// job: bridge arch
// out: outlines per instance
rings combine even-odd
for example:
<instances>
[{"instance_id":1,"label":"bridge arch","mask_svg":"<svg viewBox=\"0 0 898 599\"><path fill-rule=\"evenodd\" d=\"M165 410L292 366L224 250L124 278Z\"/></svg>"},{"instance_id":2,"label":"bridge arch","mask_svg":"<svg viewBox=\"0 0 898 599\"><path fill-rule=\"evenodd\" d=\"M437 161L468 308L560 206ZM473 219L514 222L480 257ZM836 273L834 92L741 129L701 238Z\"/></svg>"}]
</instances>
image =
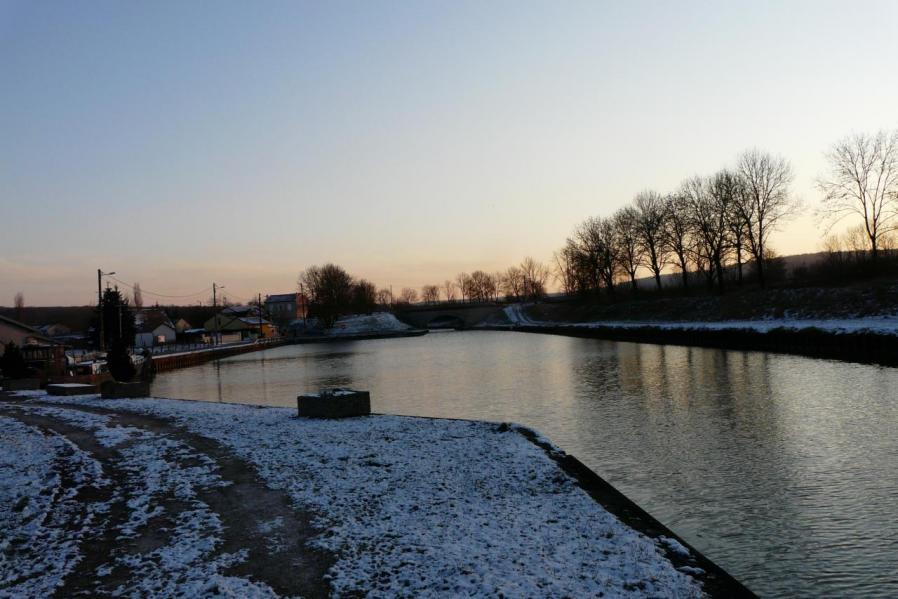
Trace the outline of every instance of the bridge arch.
<instances>
[{"instance_id":1,"label":"bridge arch","mask_svg":"<svg viewBox=\"0 0 898 599\"><path fill-rule=\"evenodd\" d=\"M430 319L426 325L428 329L460 329L465 328L465 320L459 316L451 314L440 314Z\"/></svg>"},{"instance_id":2,"label":"bridge arch","mask_svg":"<svg viewBox=\"0 0 898 599\"><path fill-rule=\"evenodd\" d=\"M399 319L417 328L460 328L465 329L470 328L487 319L502 312L502 307L497 304L459 304L427 305L416 305L399 307L395 313Z\"/></svg>"}]
</instances>

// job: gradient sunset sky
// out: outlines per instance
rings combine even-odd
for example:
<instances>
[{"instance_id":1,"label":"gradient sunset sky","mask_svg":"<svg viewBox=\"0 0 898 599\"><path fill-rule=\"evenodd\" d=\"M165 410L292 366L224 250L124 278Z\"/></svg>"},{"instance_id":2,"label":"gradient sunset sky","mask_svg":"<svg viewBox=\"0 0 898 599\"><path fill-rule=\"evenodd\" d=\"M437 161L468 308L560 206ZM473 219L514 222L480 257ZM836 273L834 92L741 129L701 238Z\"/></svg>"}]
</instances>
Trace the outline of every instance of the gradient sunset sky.
<instances>
[{"instance_id":1,"label":"gradient sunset sky","mask_svg":"<svg viewBox=\"0 0 898 599\"><path fill-rule=\"evenodd\" d=\"M475 269L500 270L528 255L546 261L584 217L610 214L644 188L670 192L686 177L726 167L745 148L758 147L789 158L796 174L793 190L811 212L820 199L813 180L824 169L823 151L850 132L898 127L898 2L458 2L45 2L0 0L0 305L10 305L19 290L31 306L94 303L98 266L152 291L181 296L222 282L233 299L294 290L298 271L331 260L381 286L419 286ZM819 250L822 228L807 215L789 223L772 241L780 254ZM206 300L206 292L184 301Z\"/></svg>"}]
</instances>

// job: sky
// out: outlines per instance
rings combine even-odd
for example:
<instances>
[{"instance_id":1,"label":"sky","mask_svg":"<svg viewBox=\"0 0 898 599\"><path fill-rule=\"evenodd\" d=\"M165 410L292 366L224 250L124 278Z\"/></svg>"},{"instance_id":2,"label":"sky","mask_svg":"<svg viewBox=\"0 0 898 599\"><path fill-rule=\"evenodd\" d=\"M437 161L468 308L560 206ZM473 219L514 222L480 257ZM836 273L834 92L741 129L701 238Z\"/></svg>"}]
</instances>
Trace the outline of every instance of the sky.
<instances>
[{"instance_id":1,"label":"sky","mask_svg":"<svg viewBox=\"0 0 898 599\"><path fill-rule=\"evenodd\" d=\"M818 251L824 227L811 214L821 198L813 183L826 167L824 151L846 134L898 127L898 2L535 2L518 1L329 2L65 2L0 0L0 305L10 305L19 291L29 306L95 303L97 268L114 271L118 279L185 302L207 301L213 280L234 300L295 290L298 272L311 265L335 261L357 276L397 289L442 281L462 271L503 269L529 255L547 262L577 224L588 216L609 215L643 189L673 191L683 179L732 165L740 152L753 146L788 158L796 174L792 190L805 209L772 238L778 254ZM145 293L145 301L171 300Z\"/></svg>"}]
</instances>

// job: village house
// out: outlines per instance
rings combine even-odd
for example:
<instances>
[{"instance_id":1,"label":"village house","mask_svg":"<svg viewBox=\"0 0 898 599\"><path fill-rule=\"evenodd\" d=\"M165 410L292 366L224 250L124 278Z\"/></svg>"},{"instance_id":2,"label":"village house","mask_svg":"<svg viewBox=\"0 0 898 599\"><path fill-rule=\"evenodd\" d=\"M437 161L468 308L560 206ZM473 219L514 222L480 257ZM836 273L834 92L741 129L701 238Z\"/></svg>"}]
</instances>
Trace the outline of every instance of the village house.
<instances>
[{"instance_id":1,"label":"village house","mask_svg":"<svg viewBox=\"0 0 898 599\"><path fill-rule=\"evenodd\" d=\"M179 318L173 323L177 335L179 336L186 331L193 328L190 323L183 318Z\"/></svg>"},{"instance_id":2,"label":"village house","mask_svg":"<svg viewBox=\"0 0 898 599\"><path fill-rule=\"evenodd\" d=\"M135 316L135 335L134 346L140 348L172 343L176 340L176 327L164 311L156 309L139 311Z\"/></svg>"},{"instance_id":3,"label":"village house","mask_svg":"<svg viewBox=\"0 0 898 599\"><path fill-rule=\"evenodd\" d=\"M277 336L278 332L276 327L268 320L260 316L257 306L230 306L205 322L203 327L214 336L217 331L219 338L219 343L226 343L243 341L262 337L269 338Z\"/></svg>"},{"instance_id":4,"label":"village house","mask_svg":"<svg viewBox=\"0 0 898 599\"><path fill-rule=\"evenodd\" d=\"M268 314L272 322L282 329L285 329L290 322L303 317L305 308L307 303L299 293L287 293L285 294L273 294L266 297L265 304Z\"/></svg>"},{"instance_id":5,"label":"village house","mask_svg":"<svg viewBox=\"0 0 898 599\"><path fill-rule=\"evenodd\" d=\"M11 342L15 343L18 347L33 346L47 346L52 344L52 340L40 331L30 326L10 318L0 315L0 355L3 354L5 345Z\"/></svg>"},{"instance_id":6,"label":"village house","mask_svg":"<svg viewBox=\"0 0 898 599\"><path fill-rule=\"evenodd\" d=\"M35 328L10 318L0 315L0 356L5 352L5 346L12 341L20 348L26 363L29 367L39 372L44 376L63 374L65 366L65 350L64 346L55 342Z\"/></svg>"},{"instance_id":7,"label":"village house","mask_svg":"<svg viewBox=\"0 0 898 599\"><path fill-rule=\"evenodd\" d=\"M51 324L47 324L36 327L41 333L50 338L63 337L71 335L72 331L68 326L58 323Z\"/></svg>"}]
</instances>

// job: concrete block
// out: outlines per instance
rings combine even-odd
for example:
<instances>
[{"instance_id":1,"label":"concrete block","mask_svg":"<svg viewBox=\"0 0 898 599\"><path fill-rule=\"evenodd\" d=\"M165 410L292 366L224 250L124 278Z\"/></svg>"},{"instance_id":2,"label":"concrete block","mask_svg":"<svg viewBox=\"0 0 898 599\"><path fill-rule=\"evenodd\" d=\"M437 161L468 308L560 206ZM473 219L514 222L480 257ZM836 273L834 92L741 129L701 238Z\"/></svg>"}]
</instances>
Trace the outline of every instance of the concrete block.
<instances>
[{"instance_id":1,"label":"concrete block","mask_svg":"<svg viewBox=\"0 0 898 599\"><path fill-rule=\"evenodd\" d=\"M147 381L123 382L115 381L106 381L101 386L101 394L103 398L110 399L137 398L148 397L150 393L150 383Z\"/></svg>"},{"instance_id":2,"label":"concrete block","mask_svg":"<svg viewBox=\"0 0 898 599\"><path fill-rule=\"evenodd\" d=\"M47 390L48 394L58 396L69 396L78 395L95 394L99 391L96 385L77 383L64 383L60 384L51 384L47 386Z\"/></svg>"},{"instance_id":3,"label":"concrete block","mask_svg":"<svg viewBox=\"0 0 898 599\"><path fill-rule=\"evenodd\" d=\"M302 417L319 418L339 418L370 415L370 393L366 391L357 391L346 389L334 389L330 390L323 390L318 393L297 396L298 415Z\"/></svg>"}]
</instances>

